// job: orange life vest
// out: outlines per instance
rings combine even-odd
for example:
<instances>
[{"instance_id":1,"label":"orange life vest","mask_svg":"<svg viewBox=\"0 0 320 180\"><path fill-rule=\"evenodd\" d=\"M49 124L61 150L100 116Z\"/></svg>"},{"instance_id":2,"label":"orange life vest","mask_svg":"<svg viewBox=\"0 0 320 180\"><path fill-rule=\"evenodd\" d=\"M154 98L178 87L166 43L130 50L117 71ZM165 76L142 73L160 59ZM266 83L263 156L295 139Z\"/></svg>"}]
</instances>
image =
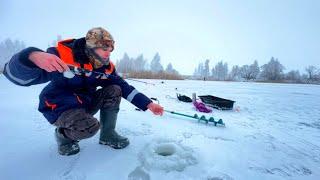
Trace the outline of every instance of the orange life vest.
<instances>
[{"instance_id":1,"label":"orange life vest","mask_svg":"<svg viewBox=\"0 0 320 180\"><path fill-rule=\"evenodd\" d=\"M60 60L61 58L66 64L71 65L76 67L81 68L81 67L80 63L76 62L73 56L73 54L72 49L64 45L63 43L70 42L71 42L75 39L66 39L68 40L63 40L58 42L57 50L60 56ZM113 72L115 67L113 63L110 60L110 67L104 71L106 72L104 73L110 74ZM84 65L84 69L91 71L93 70L93 66L89 63L85 64Z\"/></svg>"}]
</instances>

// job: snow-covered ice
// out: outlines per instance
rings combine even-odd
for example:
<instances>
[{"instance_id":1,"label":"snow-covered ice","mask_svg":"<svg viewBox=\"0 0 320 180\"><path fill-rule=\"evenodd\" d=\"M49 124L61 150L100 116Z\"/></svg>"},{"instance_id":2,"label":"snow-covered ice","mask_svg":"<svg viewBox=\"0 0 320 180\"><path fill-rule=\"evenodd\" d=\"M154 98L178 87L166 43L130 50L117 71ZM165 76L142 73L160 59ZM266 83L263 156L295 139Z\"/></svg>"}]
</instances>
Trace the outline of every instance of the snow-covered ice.
<instances>
[{"instance_id":1,"label":"snow-covered ice","mask_svg":"<svg viewBox=\"0 0 320 180\"><path fill-rule=\"evenodd\" d=\"M320 86L312 85L280 84L233 82L185 81L166 81L162 84L160 80L146 80L157 84L155 86L129 81L136 88L150 97L156 97L166 109L193 115L195 111L191 104L180 102L169 97L174 97L177 92L190 96L194 91L199 95L209 94L235 100L239 111L225 111L213 110L213 113L204 115L223 119L226 124L226 128L216 127L211 125L199 124L195 120L170 114L166 114L161 117L153 115L149 112L136 111L134 106L122 99L117 129L122 135L129 137L131 145L122 150L115 150L98 144L98 135L80 142L81 152L74 156L66 157L58 155L57 148L53 135L54 129L37 110L39 94L44 85L25 87L16 86L0 74L0 110L1 114L0 129L0 179L118 179L200 179L207 180L226 179L320 179Z\"/></svg>"}]
</instances>

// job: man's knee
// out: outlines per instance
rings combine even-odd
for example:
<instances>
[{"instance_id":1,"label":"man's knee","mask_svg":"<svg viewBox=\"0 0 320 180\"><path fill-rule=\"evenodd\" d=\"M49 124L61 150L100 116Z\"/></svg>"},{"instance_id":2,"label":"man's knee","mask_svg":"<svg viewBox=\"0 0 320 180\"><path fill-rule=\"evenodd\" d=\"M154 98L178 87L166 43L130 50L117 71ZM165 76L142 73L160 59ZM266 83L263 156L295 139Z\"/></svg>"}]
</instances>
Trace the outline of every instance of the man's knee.
<instances>
[{"instance_id":1,"label":"man's knee","mask_svg":"<svg viewBox=\"0 0 320 180\"><path fill-rule=\"evenodd\" d=\"M107 86L102 89L104 95L104 100L103 107L105 108L119 106L120 102L121 102L121 98L122 94L121 87L117 85L109 85L111 86Z\"/></svg>"},{"instance_id":2,"label":"man's knee","mask_svg":"<svg viewBox=\"0 0 320 180\"><path fill-rule=\"evenodd\" d=\"M92 98L91 104L87 107L87 112L92 115L96 114L101 108L119 108L119 107L121 100L122 92L120 86L116 85L111 85L102 88L96 91Z\"/></svg>"},{"instance_id":3,"label":"man's knee","mask_svg":"<svg viewBox=\"0 0 320 180\"><path fill-rule=\"evenodd\" d=\"M100 127L99 121L91 115L87 113L86 113L84 109L70 109L72 110L68 110L61 114L55 124L57 126L63 128L63 131L64 135L73 140L79 140L91 137L95 135L98 131Z\"/></svg>"},{"instance_id":4,"label":"man's knee","mask_svg":"<svg viewBox=\"0 0 320 180\"><path fill-rule=\"evenodd\" d=\"M120 95L120 98L122 94L121 87L118 85L108 85L110 86L103 87L102 90L103 90L106 97L119 97Z\"/></svg>"},{"instance_id":5,"label":"man's knee","mask_svg":"<svg viewBox=\"0 0 320 180\"><path fill-rule=\"evenodd\" d=\"M81 121L83 121L83 122L76 124L74 129L69 131L70 130L66 130L66 135L72 139L77 140L79 140L89 138L95 135L98 131L100 127L100 124L98 120L92 116L91 117L87 117Z\"/></svg>"}]
</instances>

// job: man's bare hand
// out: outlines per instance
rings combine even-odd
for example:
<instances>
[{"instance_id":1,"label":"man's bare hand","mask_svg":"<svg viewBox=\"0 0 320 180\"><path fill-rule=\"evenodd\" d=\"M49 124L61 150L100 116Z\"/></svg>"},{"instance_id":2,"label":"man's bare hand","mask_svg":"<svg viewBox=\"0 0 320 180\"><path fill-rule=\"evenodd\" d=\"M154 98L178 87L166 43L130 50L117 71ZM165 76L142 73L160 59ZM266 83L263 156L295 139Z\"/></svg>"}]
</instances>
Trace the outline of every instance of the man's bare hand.
<instances>
[{"instance_id":1,"label":"man's bare hand","mask_svg":"<svg viewBox=\"0 0 320 180\"><path fill-rule=\"evenodd\" d=\"M149 110L153 112L153 114L157 115L161 115L162 116L164 111L163 107L158 104L151 102L147 107Z\"/></svg>"},{"instance_id":2,"label":"man's bare hand","mask_svg":"<svg viewBox=\"0 0 320 180\"><path fill-rule=\"evenodd\" d=\"M61 73L65 71L69 71L69 68L66 63L63 62L60 58L55 55L48 53L42 52L36 51L38 52L33 52L29 55L29 59L36 65L40 68L43 69L48 72L58 71Z\"/></svg>"}]
</instances>

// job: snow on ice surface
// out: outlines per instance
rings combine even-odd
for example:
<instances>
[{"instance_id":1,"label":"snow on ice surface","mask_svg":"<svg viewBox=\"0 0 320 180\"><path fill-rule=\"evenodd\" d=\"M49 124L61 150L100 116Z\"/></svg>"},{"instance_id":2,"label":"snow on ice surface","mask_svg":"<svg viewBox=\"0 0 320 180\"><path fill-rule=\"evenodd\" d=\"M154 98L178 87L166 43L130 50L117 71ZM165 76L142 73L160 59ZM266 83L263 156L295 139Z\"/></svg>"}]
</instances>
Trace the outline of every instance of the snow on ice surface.
<instances>
[{"instance_id":1,"label":"snow on ice surface","mask_svg":"<svg viewBox=\"0 0 320 180\"><path fill-rule=\"evenodd\" d=\"M0 179L100 179L201 179L205 180L256 179L320 179L320 86L310 85L229 82L179 81L167 81L163 84L158 80L146 80L157 84L155 86L129 81L136 88L150 97L157 97L162 105L167 109L192 115L196 113L191 104L183 103L171 98L178 92L190 96L194 91L199 95L210 94L237 101L235 105L240 107L240 112L215 110L210 114L206 114L207 117L213 116L225 120L226 128L220 128L209 125L199 124L194 120L170 114L166 114L161 117L153 115L149 112L142 112L136 111L134 106L122 99L117 129L120 133L130 138L131 145L122 150L115 150L98 144L98 135L80 142L81 152L74 156L66 157L57 155L57 149L53 134L54 129L37 110L39 94L44 85L25 87L16 86L8 81L4 76L0 75L0 111L1 115L0 128Z\"/></svg>"}]
</instances>

